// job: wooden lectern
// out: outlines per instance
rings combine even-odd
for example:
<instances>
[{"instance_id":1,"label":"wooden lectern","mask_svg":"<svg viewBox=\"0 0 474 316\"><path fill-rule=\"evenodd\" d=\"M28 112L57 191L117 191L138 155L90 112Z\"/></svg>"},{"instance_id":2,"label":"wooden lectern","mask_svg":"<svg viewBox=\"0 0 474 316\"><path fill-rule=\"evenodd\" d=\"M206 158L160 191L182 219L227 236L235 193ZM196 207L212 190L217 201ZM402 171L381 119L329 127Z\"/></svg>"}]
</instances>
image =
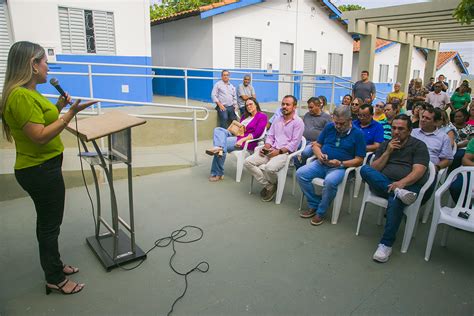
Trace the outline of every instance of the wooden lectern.
<instances>
[{"instance_id":1,"label":"wooden lectern","mask_svg":"<svg viewBox=\"0 0 474 316\"><path fill-rule=\"evenodd\" d=\"M87 243L98 258L107 271L126 263L137 260L146 258L146 254L135 243L133 200L132 175L131 134L131 128L146 123L145 120L131 116L121 111L115 110L102 115L77 121L77 128L75 122L69 123L67 130L76 135L79 139L84 150L80 155L91 167L96 191L97 215L95 225L95 235L90 237L86 238ZM129 216L130 224L119 216L115 190L113 183L113 164L123 163L127 165L128 177ZM111 226L102 215L99 183L96 172L96 166L102 167L109 186L111 203ZM103 152L97 144L97 140L106 136L108 140L108 150ZM88 142L92 143L95 151L91 152L87 146ZM119 224L129 232L129 236L119 228ZM101 233L101 225L105 226L106 232Z\"/></svg>"}]
</instances>

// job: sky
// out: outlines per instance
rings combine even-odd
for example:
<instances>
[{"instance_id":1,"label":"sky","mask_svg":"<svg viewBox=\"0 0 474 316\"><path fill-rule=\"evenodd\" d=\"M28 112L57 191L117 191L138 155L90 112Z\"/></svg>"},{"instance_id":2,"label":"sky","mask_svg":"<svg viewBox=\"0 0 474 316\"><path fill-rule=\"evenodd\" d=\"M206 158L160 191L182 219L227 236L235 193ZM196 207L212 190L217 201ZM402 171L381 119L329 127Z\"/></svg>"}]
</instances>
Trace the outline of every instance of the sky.
<instances>
[{"instance_id":1,"label":"sky","mask_svg":"<svg viewBox=\"0 0 474 316\"><path fill-rule=\"evenodd\" d=\"M468 69L470 74L474 74L474 41L470 42L454 43L442 43L440 46L440 51L446 51L450 50L459 52L463 61L467 62L470 64ZM385 0L381 1L373 0L330 0L337 6L344 4L358 4L368 9L372 8L392 6L399 5L409 4L423 2L430 2L425 0Z\"/></svg>"}]
</instances>

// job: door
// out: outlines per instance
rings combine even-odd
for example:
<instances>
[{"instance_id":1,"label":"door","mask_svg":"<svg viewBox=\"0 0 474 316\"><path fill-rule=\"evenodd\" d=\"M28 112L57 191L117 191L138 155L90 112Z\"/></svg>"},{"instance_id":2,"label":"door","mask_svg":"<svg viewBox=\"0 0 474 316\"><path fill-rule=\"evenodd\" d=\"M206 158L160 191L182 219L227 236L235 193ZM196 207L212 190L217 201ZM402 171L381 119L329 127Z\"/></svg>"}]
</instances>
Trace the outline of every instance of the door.
<instances>
[{"instance_id":1,"label":"door","mask_svg":"<svg viewBox=\"0 0 474 316\"><path fill-rule=\"evenodd\" d=\"M293 76L285 75L293 72L293 44L289 43L280 43L280 57L279 72L282 75L279 75L279 80L289 81L293 80ZM278 89L278 96L280 101L286 95L293 95L293 83L287 83L279 82Z\"/></svg>"},{"instance_id":2,"label":"door","mask_svg":"<svg viewBox=\"0 0 474 316\"><path fill-rule=\"evenodd\" d=\"M303 74L310 74L314 75L316 71L316 60L317 54L315 51L311 51L305 50L304 53L304 65ZM315 95L315 84L303 84L302 89L302 101L306 102L310 98ZM303 81L308 82L308 81L315 82L315 76L303 76Z\"/></svg>"},{"instance_id":3,"label":"door","mask_svg":"<svg viewBox=\"0 0 474 316\"><path fill-rule=\"evenodd\" d=\"M8 54L11 44L10 34L9 29L9 22L7 18L7 11L6 4L4 0L0 0L0 95L3 89L3 84L5 76Z\"/></svg>"}]
</instances>

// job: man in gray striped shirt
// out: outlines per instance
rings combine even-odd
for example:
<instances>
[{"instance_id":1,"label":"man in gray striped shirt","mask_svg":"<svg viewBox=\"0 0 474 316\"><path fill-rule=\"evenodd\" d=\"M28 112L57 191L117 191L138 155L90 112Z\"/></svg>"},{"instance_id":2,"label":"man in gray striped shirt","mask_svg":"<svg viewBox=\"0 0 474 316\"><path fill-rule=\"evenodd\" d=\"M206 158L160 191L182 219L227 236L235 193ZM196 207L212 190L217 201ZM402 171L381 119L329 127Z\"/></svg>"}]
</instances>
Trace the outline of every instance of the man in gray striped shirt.
<instances>
[{"instance_id":1,"label":"man in gray striped shirt","mask_svg":"<svg viewBox=\"0 0 474 316\"><path fill-rule=\"evenodd\" d=\"M237 102L236 89L230 82L229 78L230 72L224 69L221 74L221 80L216 83L213 88L211 95L212 101L216 104L215 108L218 114L220 128L221 127L226 129L229 125L228 122L233 120L237 120L237 116L235 112L237 108Z\"/></svg>"}]
</instances>

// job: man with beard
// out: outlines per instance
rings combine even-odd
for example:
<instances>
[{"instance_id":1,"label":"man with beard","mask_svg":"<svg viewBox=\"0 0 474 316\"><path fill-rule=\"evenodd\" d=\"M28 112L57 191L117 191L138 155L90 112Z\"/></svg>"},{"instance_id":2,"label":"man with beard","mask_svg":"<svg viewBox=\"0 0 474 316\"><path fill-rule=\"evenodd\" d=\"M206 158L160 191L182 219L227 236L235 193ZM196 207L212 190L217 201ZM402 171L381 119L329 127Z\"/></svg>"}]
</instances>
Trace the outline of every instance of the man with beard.
<instances>
[{"instance_id":1,"label":"man with beard","mask_svg":"<svg viewBox=\"0 0 474 316\"><path fill-rule=\"evenodd\" d=\"M283 168L287 160L289 154L296 151L301 142L304 130L304 124L302 119L296 114L297 99L292 95L288 95L283 98L281 105L281 110L282 116L275 118L267 134L265 144L261 150L257 151L246 159L244 165L255 179L259 183L264 187L261 192L262 200L266 202L272 201L276 193L277 185L277 178L276 173ZM264 170L261 170L259 166L265 164Z\"/></svg>"},{"instance_id":2,"label":"man with beard","mask_svg":"<svg viewBox=\"0 0 474 316\"><path fill-rule=\"evenodd\" d=\"M346 168L351 167L357 167L361 165L366 154L366 147L363 133L360 129L352 127L351 110L347 107L339 107L334 110L332 123L327 124L312 148L317 160L298 169L296 175L298 181L303 192L307 199L309 209L301 212L300 215L303 218L312 218L311 224L316 226L321 225L324 221L324 217L329 206L336 195L338 186L343 180ZM316 194L312 182L314 178L324 178L324 186L322 190L322 194Z\"/></svg>"}]
</instances>

